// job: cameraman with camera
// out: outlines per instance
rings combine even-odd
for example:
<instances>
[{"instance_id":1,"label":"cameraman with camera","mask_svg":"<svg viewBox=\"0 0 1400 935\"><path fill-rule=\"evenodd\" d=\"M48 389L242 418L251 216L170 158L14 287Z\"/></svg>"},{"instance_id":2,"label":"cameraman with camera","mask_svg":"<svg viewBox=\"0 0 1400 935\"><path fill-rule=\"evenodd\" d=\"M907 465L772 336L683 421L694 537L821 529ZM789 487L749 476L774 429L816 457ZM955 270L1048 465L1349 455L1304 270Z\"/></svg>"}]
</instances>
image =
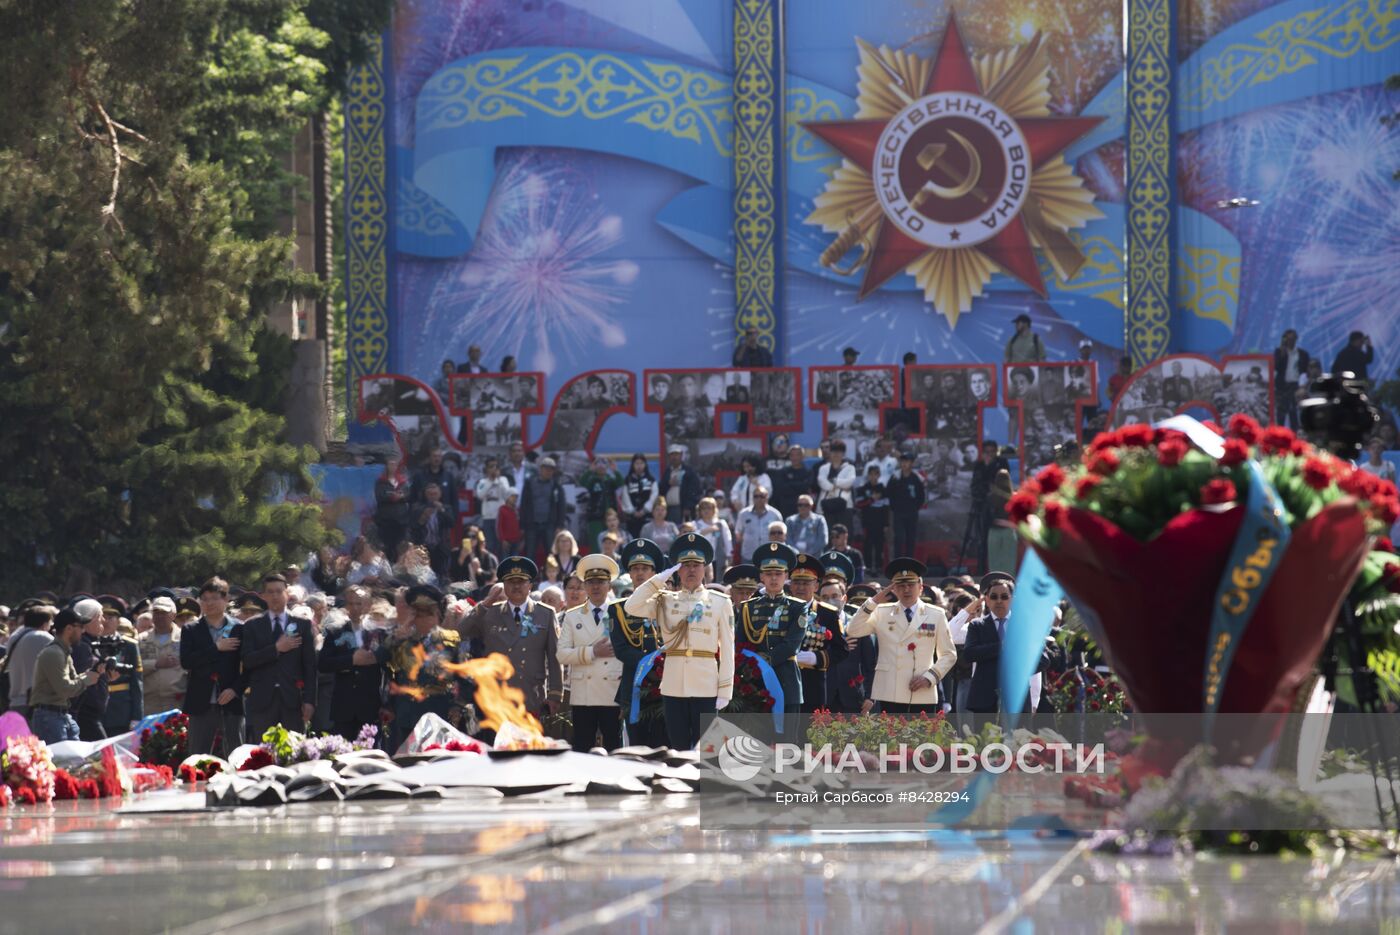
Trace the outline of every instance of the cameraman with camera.
<instances>
[{"instance_id":1,"label":"cameraman with camera","mask_svg":"<svg viewBox=\"0 0 1400 935\"><path fill-rule=\"evenodd\" d=\"M99 652L108 674L108 702L103 718L103 725L107 735L112 736L130 731L144 716L144 695L143 668L137 642L119 632L119 626L128 611L125 600L111 595L102 595L98 599L102 606L103 632L98 642Z\"/></svg>"},{"instance_id":2,"label":"cameraman with camera","mask_svg":"<svg viewBox=\"0 0 1400 935\"><path fill-rule=\"evenodd\" d=\"M71 646L72 663L77 674L86 678L93 672L98 677L89 679L88 687L74 698L71 705L71 713L79 728L79 740L90 741L105 739L107 735L103 723L108 701L108 674L99 644L104 630L102 604L90 597L78 601L72 608L83 628L82 637Z\"/></svg>"}]
</instances>

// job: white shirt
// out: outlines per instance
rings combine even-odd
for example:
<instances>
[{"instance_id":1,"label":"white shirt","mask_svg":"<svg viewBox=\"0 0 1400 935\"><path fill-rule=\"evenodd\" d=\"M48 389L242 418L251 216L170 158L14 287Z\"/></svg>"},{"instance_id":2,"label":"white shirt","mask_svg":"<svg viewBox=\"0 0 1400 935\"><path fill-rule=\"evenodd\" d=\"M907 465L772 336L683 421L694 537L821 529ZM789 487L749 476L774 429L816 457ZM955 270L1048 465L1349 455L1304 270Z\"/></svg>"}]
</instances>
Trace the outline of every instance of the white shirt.
<instances>
[{"instance_id":1,"label":"white shirt","mask_svg":"<svg viewBox=\"0 0 1400 935\"><path fill-rule=\"evenodd\" d=\"M1300 381L1300 375L1298 366L1299 356L1299 352L1297 348L1285 352L1284 382L1289 383L1296 383Z\"/></svg>"},{"instance_id":2,"label":"white shirt","mask_svg":"<svg viewBox=\"0 0 1400 935\"><path fill-rule=\"evenodd\" d=\"M495 479L484 477L478 481L475 489L476 495L480 503L482 519L488 521L496 519L501 506L512 491L519 495L520 490L511 488L510 480L503 475L498 474Z\"/></svg>"},{"instance_id":3,"label":"white shirt","mask_svg":"<svg viewBox=\"0 0 1400 935\"><path fill-rule=\"evenodd\" d=\"M782 521L783 517L772 505L766 507L764 512L757 512L751 507L741 510L737 517L735 531L739 540L739 547L747 554L767 540L768 525L776 521Z\"/></svg>"},{"instance_id":4,"label":"white shirt","mask_svg":"<svg viewBox=\"0 0 1400 935\"><path fill-rule=\"evenodd\" d=\"M854 466L846 460L833 474L831 462L824 462L818 469L817 480L823 499L841 498L849 507L853 502L852 491L856 477Z\"/></svg>"},{"instance_id":5,"label":"white shirt","mask_svg":"<svg viewBox=\"0 0 1400 935\"><path fill-rule=\"evenodd\" d=\"M873 464L880 469L880 482L885 485L898 471L898 458L892 454L882 458L874 457L868 460L865 466L866 470ZM865 472L861 472L863 477Z\"/></svg>"}]
</instances>

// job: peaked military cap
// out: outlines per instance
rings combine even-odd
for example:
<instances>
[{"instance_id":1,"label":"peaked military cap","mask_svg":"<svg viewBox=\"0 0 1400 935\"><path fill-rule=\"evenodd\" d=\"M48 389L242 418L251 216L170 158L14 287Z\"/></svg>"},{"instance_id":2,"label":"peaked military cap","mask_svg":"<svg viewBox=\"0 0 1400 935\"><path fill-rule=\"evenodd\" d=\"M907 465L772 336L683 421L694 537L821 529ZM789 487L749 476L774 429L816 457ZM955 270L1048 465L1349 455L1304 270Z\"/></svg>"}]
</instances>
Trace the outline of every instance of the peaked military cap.
<instances>
[{"instance_id":1,"label":"peaked military cap","mask_svg":"<svg viewBox=\"0 0 1400 935\"><path fill-rule=\"evenodd\" d=\"M862 583L851 586L847 592L847 599L852 603L859 603L874 597L880 591L876 585L868 583Z\"/></svg>"},{"instance_id":2,"label":"peaked military cap","mask_svg":"<svg viewBox=\"0 0 1400 935\"><path fill-rule=\"evenodd\" d=\"M109 614L113 614L123 617L127 616L128 612L128 606L125 600L114 595L108 594L99 596L98 600L102 607L104 615Z\"/></svg>"},{"instance_id":3,"label":"peaked military cap","mask_svg":"<svg viewBox=\"0 0 1400 935\"><path fill-rule=\"evenodd\" d=\"M823 572L823 578L834 577L840 578L845 582L850 582L855 575L854 566L850 559L844 554L834 551L828 551L821 556L821 560Z\"/></svg>"},{"instance_id":4,"label":"peaked military cap","mask_svg":"<svg viewBox=\"0 0 1400 935\"><path fill-rule=\"evenodd\" d=\"M665 556L660 548L654 541L644 538L640 538L629 541L620 551L621 564L629 569L635 565L650 565L654 570L659 570L665 561Z\"/></svg>"},{"instance_id":5,"label":"peaked military cap","mask_svg":"<svg viewBox=\"0 0 1400 935\"><path fill-rule=\"evenodd\" d=\"M669 555L671 564L691 562L699 562L707 565L714 560L714 552L712 544L704 537L696 533L687 533L677 538L671 547Z\"/></svg>"},{"instance_id":6,"label":"peaked military cap","mask_svg":"<svg viewBox=\"0 0 1400 935\"><path fill-rule=\"evenodd\" d=\"M602 580L610 582L618 576L619 570L617 562L610 557L601 553L592 553L579 560L577 567L577 574L581 576L584 581L595 580Z\"/></svg>"},{"instance_id":7,"label":"peaked military cap","mask_svg":"<svg viewBox=\"0 0 1400 935\"><path fill-rule=\"evenodd\" d=\"M823 565L820 560L806 553L798 553L790 575L794 578L801 578L817 580L822 579Z\"/></svg>"},{"instance_id":8,"label":"peaked military cap","mask_svg":"<svg viewBox=\"0 0 1400 935\"><path fill-rule=\"evenodd\" d=\"M443 592L433 585L425 584L418 584L409 588L405 595L405 604L418 609L433 610L441 610L444 599Z\"/></svg>"},{"instance_id":9,"label":"peaked military cap","mask_svg":"<svg viewBox=\"0 0 1400 935\"><path fill-rule=\"evenodd\" d=\"M978 587L983 594L998 582L1005 582L1013 584L1015 580L1013 576L1007 573L998 571L994 571L988 573L982 577Z\"/></svg>"},{"instance_id":10,"label":"peaked military cap","mask_svg":"<svg viewBox=\"0 0 1400 935\"><path fill-rule=\"evenodd\" d=\"M757 568L751 564L744 563L731 566L726 570L723 579L723 583L731 587L744 587L756 589L760 586Z\"/></svg>"},{"instance_id":11,"label":"peaked military cap","mask_svg":"<svg viewBox=\"0 0 1400 935\"><path fill-rule=\"evenodd\" d=\"M512 556L502 560L499 564L497 573L500 580L504 581L514 579L525 579L532 582L538 580L539 574L537 566L531 559L521 556Z\"/></svg>"},{"instance_id":12,"label":"peaked military cap","mask_svg":"<svg viewBox=\"0 0 1400 935\"><path fill-rule=\"evenodd\" d=\"M762 545L754 551L751 562L761 572L776 569L790 573L796 564L798 552L786 543L770 542Z\"/></svg>"},{"instance_id":13,"label":"peaked military cap","mask_svg":"<svg viewBox=\"0 0 1400 935\"><path fill-rule=\"evenodd\" d=\"M895 558L885 567L885 574L893 583L912 582L922 583L922 578L926 571L926 566L915 559L907 557Z\"/></svg>"}]
</instances>

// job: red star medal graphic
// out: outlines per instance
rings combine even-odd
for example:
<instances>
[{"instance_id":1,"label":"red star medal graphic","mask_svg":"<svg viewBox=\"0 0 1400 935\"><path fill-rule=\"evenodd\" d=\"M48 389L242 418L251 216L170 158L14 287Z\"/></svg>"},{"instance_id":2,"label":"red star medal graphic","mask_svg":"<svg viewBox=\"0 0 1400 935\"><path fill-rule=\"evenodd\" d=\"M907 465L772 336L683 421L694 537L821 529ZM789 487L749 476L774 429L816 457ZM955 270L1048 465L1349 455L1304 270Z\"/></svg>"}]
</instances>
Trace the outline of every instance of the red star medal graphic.
<instances>
[{"instance_id":1,"label":"red star medal graphic","mask_svg":"<svg viewBox=\"0 0 1400 935\"><path fill-rule=\"evenodd\" d=\"M1032 173L1100 123L1102 118L1034 116L1013 117L996 102L1001 84L985 90L961 37L955 18L950 14L942 42L920 95L914 98L894 79L890 88L904 104L892 117L808 123L803 125L870 176L880 211L859 295L861 299L931 251L972 248L1042 297L1048 295L1024 215L1040 210L1030 184Z\"/></svg>"}]
</instances>

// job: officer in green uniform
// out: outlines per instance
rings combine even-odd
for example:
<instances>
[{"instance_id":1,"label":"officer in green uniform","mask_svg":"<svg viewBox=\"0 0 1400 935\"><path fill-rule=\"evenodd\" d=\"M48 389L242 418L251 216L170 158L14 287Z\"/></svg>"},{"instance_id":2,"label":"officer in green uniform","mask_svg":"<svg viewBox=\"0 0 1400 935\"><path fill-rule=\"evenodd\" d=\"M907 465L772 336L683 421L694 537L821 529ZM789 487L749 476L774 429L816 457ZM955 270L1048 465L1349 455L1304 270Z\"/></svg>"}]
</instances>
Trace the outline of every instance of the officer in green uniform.
<instances>
[{"instance_id":1,"label":"officer in green uniform","mask_svg":"<svg viewBox=\"0 0 1400 935\"><path fill-rule=\"evenodd\" d=\"M611 621L609 636L615 655L624 664L616 699L622 711L628 745L665 746L667 742L664 718L643 719L635 723L628 722L635 674L638 664L642 658L660 648L655 620L627 614L622 600L609 605L608 611ZM629 541L620 552L621 563L627 568L634 589L639 587L663 568L665 558L659 546L649 539L640 538Z\"/></svg>"},{"instance_id":2,"label":"officer in green uniform","mask_svg":"<svg viewBox=\"0 0 1400 935\"><path fill-rule=\"evenodd\" d=\"M792 596L802 602L800 615L805 633L797 657L803 688L801 712L810 713L827 706L827 674L833 663L844 657L845 643L841 609L817 599L817 591L825 570L823 562L808 554L801 554L797 558L789 583L789 590ZM839 555L850 568L849 559ZM846 578L852 573L844 572Z\"/></svg>"},{"instance_id":3,"label":"officer in green uniform","mask_svg":"<svg viewBox=\"0 0 1400 935\"><path fill-rule=\"evenodd\" d=\"M787 594L784 590L789 575L796 564L798 552L784 543L768 542L754 551L751 562L758 570L763 590L741 606L740 619L736 627L736 640L741 648L752 648L771 665L783 691L785 713L797 713L801 710L802 692L797 656L805 635L801 614L805 603Z\"/></svg>"},{"instance_id":4,"label":"officer in green uniform","mask_svg":"<svg viewBox=\"0 0 1400 935\"><path fill-rule=\"evenodd\" d=\"M409 736L422 716L430 711L451 722L453 708L459 706L465 696L464 681L441 666L443 662L456 664L462 662L459 632L442 627L445 609L445 598L441 591L430 585L415 585L407 590L404 600L412 615L398 622L393 632L375 650L380 663L387 666L390 674L390 693L394 717L390 733L389 753L394 753Z\"/></svg>"},{"instance_id":5,"label":"officer in green uniform","mask_svg":"<svg viewBox=\"0 0 1400 935\"><path fill-rule=\"evenodd\" d=\"M135 640L120 633L119 628L128 611L126 601L112 595L103 595L98 598L103 614L103 633L101 641L104 656L113 656L118 664L108 676L108 703L103 716L103 725L109 737L130 731L144 716L143 669L139 647Z\"/></svg>"}]
</instances>

